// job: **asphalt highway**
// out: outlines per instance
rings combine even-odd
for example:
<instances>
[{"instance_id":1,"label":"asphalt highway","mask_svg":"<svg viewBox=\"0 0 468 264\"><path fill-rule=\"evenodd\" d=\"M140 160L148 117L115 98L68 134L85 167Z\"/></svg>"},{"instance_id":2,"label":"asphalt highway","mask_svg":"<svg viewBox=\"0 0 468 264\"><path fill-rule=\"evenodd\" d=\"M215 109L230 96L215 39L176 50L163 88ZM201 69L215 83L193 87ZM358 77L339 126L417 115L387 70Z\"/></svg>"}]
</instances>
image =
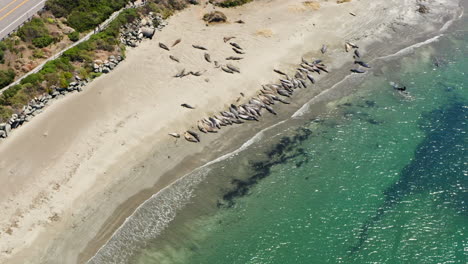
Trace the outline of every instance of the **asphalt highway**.
<instances>
[{"instance_id":1,"label":"asphalt highway","mask_svg":"<svg viewBox=\"0 0 468 264\"><path fill-rule=\"evenodd\" d=\"M38 11L44 7L46 0L0 0L0 40L16 29L28 19L34 15Z\"/></svg>"}]
</instances>

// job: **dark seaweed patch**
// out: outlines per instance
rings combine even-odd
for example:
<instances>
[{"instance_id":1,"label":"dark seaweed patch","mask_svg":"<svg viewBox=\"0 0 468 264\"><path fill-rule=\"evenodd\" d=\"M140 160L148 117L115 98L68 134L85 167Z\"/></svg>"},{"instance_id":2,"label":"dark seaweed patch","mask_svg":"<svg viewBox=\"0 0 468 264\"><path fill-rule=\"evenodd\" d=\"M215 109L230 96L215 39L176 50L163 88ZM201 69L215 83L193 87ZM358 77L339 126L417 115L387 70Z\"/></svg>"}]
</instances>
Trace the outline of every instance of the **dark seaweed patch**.
<instances>
[{"instance_id":1,"label":"dark seaweed patch","mask_svg":"<svg viewBox=\"0 0 468 264\"><path fill-rule=\"evenodd\" d=\"M374 125L379 125L383 123L374 119L370 118L371 119L367 119L367 122Z\"/></svg>"},{"instance_id":2,"label":"dark seaweed patch","mask_svg":"<svg viewBox=\"0 0 468 264\"><path fill-rule=\"evenodd\" d=\"M467 211L468 198L464 192L467 188L463 172L466 168L463 160L468 154L465 148L467 122L468 110L462 103L456 102L444 108L438 109L424 115L424 121L419 124L420 128L427 133L423 142L417 147L413 160L401 170L399 180L394 184L384 191L385 200L382 206L376 211L375 215L365 222L361 228L357 243L349 249L350 256L359 251L369 236L369 229L384 217L385 213L390 211L406 197L418 193L440 192L439 196L440 200L438 207L451 207L455 213L467 216Z\"/></svg>"},{"instance_id":3,"label":"dark seaweed patch","mask_svg":"<svg viewBox=\"0 0 468 264\"><path fill-rule=\"evenodd\" d=\"M233 188L225 192L222 197L222 201L218 200L217 203L217 207L230 208L235 205L235 199L249 194L250 189L261 180L270 175L272 166L282 164L302 156L303 159L297 162L296 166L300 167L301 166L309 161L305 149L296 147L302 142L306 140L312 136L312 130L305 128L301 128L291 137L285 137L281 138L279 143L273 146L273 147L270 151L266 152L267 159L260 161L252 162L249 164L254 173L253 176L246 179L235 179L231 181Z\"/></svg>"},{"instance_id":4,"label":"dark seaweed patch","mask_svg":"<svg viewBox=\"0 0 468 264\"><path fill-rule=\"evenodd\" d=\"M375 101L367 100L366 99L365 104L367 107L376 107L376 102Z\"/></svg>"}]
</instances>

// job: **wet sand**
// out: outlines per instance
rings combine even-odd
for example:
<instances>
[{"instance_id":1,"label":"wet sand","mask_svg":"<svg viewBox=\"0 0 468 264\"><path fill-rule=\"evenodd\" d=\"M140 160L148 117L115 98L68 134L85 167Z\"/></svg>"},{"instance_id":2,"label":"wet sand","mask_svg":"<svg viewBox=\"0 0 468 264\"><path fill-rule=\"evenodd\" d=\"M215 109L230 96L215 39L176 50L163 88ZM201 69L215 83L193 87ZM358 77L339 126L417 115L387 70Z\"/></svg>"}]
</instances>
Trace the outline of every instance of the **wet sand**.
<instances>
[{"instance_id":1,"label":"wet sand","mask_svg":"<svg viewBox=\"0 0 468 264\"><path fill-rule=\"evenodd\" d=\"M213 6L194 6L171 17L168 26L152 40L144 41L137 49L130 49L126 60L113 72L94 81L82 93L71 95L55 103L0 144L0 181L8 183L2 185L0 203L4 212L0 219L0 263L81 263L89 259L135 209L142 202L167 185L205 163L236 148L261 129L288 117L314 96L331 87L348 75L352 62L352 54L344 52L344 41L352 41L359 44L366 60L394 53L404 47L419 42L436 34L446 21L458 10L456 1L438 1L445 5L431 4L431 13L423 15L416 12L416 1L355 1L341 5L323 1L319 10L305 6L299 1L272 0L255 2L236 9L223 10L231 22L242 18L247 24L228 23L207 27L200 17ZM180 133L196 125L196 120L224 109L239 98L241 92L247 97L256 93L261 85L279 79L272 69L277 68L287 71L298 65L302 56L308 59L321 57L332 71L329 75L321 75L318 85L302 90L295 95L291 105L274 108L281 114L277 117L266 117L261 122L227 128L217 135L203 135L201 144L189 143L182 139L176 140L166 134L173 132ZM225 73L203 60L203 52L192 48L192 43L208 47L212 59L224 62L224 58L236 55L228 44L223 42L223 36L236 36L235 41L246 50L245 58L237 63L242 73L233 75ZM207 70L201 77L190 76L180 79L171 77L183 68L190 70ZM183 41L170 52L160 49L158 43L172 44L179 37ZM347 91L335 91L319 96L324 102L330 96L336 96ZM181 102L196 106L194 111L180 107ZM323 43L328 45L328 52L322 56L319 50ZM182 63L175 63L168 58L170 54L179 58Z\"/></svg>"}]
</instances>

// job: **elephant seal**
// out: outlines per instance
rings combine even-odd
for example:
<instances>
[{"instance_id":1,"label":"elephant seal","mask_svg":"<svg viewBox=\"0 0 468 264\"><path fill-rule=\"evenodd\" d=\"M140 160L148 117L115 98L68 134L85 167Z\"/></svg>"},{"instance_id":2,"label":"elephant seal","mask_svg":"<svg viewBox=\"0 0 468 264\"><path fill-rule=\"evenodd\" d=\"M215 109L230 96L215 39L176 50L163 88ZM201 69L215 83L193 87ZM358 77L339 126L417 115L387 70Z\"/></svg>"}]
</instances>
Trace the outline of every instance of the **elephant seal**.
<instances>
[{"instance_id":1,"label":"elephant seal","mask_svg":"<svg viewBox=\"0 0 468 264\"><path fill-rule=\"evenodd\" d=\"M355 56L358 58L362 57L361 56L361 55L358 49L357 48L354 52Z\"/></svg>"},{"instance_id":2,"label":"elephant seal","mask_svg":"<svg viewBox=\"0 0 468 264\"><path fill-rule=\"evenodd\" d=\"M198 76L197 77L202 75L204 73L202 71L198 71L194 72L195 71L191 71L188 73L194 76Z\"/></svg>"},{"instance_id":3,"label":"elephant seal","mask_svg":"<svg viewBox=\"0 0 468 264\"><path fill-rule=\"evenodd\" d=\"M169 51L169 48L164 44L160 42L159 43L159 47L168 51Z\"/></svg>"},{"instance_id":4,"label":"elephant seal","mask_svg":"<svg viewBox=\"0 0 468 264\"><path fill-rule=\"evenodd\" d=\"M190 109L194 109L196 108L192 106L185 103L181 104L182 107Z\"/></svg>"},{"instance_id":5,"label":"elephant seal","mask_svg":"<svg viewBox=\"0 0 468 264\"><path fill-rule=\"evenodd\" d=\"M202 50L206 50L208 49L202 46L196 45L192 45L192 47L198 49Z\"/></svg>"},{"instance_id":6,"label":"elephant seal","mask_svg":"<svg viewBox=\"0 0 468 264\"><path fill-rule=\"evenodd\" d=\"M204 56L205 60L210 63L211 63L211 58L209 54L207 53L205 53Z\"/></svg>"},{"instance_id":7,"label":"elephant seal","mask_svg":"<svg viewBox=\"0 0 468 264\"><path fill-rule=\"evenodd\" d=\"M287 76L287 74L279 70L275 69L273 69L273 71L281 75Z\"/></svg>"},{"instance_id":8,"label":"elephant seal","mask_svg":"<svg viewBox=\"0 0 468 264\"><path fill-rule=\"evenodd\" d=\"M351 42L345 42L353 48L358 49L359 47L355 44Z\"/></svg>"},{"instance_id":9,"label":"elephant seal","mask_svg":"<svg viewBox=\"0 0 468 264\"><path fill-rule=\"evenodd\" d=\"M179 73L174 76L176 78L180 78L185 76L185 69L182 69Z\"/></svg>"},{"instance_id":10,"label":"elephant seal","mask_svg":"<svg viewBox=\"0 0 468 264\"><path fill-rule=\"evenodd\" d=\"M361 65L363 67L367 68L371 68L368 64L362 61L359 61L357 60L353 63Z\"/></svg>"},{"instance_id":11,"label":"elephant seal","mask_svg":"<svg viewBox=\"0 0 468 264\"><path fill-rule=\"evenodd\" d=\"M200 138L198 134L197 133L190 130L187 130L187 132L195 138L196 138L197 141L200 142Z\"/></svg>"},{"instance_id":12,"label":"elephant seal","mask_svg":"<svg viewBox=\"0 0 468 264\"><path fill-rule=\"evenodd\" d=\"M173 43L171 47L173 47L180 43L181 41L180 37L179 39L178 39Z\"/></svg>"},{"instance_id":13,"label":"elephant seal","mask_svg":"<svg viewBox=\"0 0 468 264\"><path fill-rule=\"evenodd\" d=\"M199 120L197 123L198 128L201 132L206 133L208 132L203 123Z\"/></svg>"},{"instance_id":14,"label":"elephant seal","mask_svg":"<svg viewBox=\"0 0 468 264\"><path fill-rule=\"evenodd\" d=\"M184 138L188 141L190 142L197 143L201 141L191 133L195 133L191 131L189 131L191 132L187 131L184 134Z\"/></svg>"},{"instance_id":15,"label":"elephant seal","mask_svg":"<svg viewBox=\"0 0 468 264\"><path fill-rule=\"evenodd\" d=\"M235 72L233 71L227 67L223 66L221 68L224 72L232 74Z\"/></svg>"},{"instance_id":16,"label":"elephant seal","mask_svg":"<svg viewBox=\"0 0 468 264\"><path fill-rule=\"evenodd\" d=\"M265 105L265 109L268 109L266 110L274 115L278 115L277 114L273 109L273 108L267 105Z\"/></svg>"},{"instance_id":17,"label":"elephant seal","mask_svg":"<svg viewBox=\"0 0 468 264\"><path fill-rule=\"evenodd\" d=\"M348 52L352 49L351 45L349 45L346 41L345 46L345 51Z\"/></svg>"},{"instance_id":18,"label":"elephant seal","mask_svg":"<svg viewBox=\"0 0 468 264\"><path fill-rule=\"evenodd\" d=\"M231 57L227 57L226 60L242 60L243 58L242 57L238 57L230 56Z\"/></svg>"},{"instance_id":19,"label":"elephant seal","mask_svg":"<svg viewBox=\"0 0 468 264\"><path fill-rule=\"evenodd\" d=\"M180 138L180 134L176 133L169 133L169 135L175 138Z\"/></svg>"},{"instance_id":20,"label":"elephant seal","mask_svg":"<svg viewBox=\"0 0 468 264\"><path fill-rule=\"evenodd\" d=\"M234 42L230 42L229 44L234 47L240 50L243 50L243 48L241 48L238 44Z\"/></svg>"},{"instance_id":21,"label":"elephant seal","mask_svg":"<svg viewBox=\"0 0 468 264\"><path fill-rule=\"evenodd\" d=\"M170 59L179 63L180 62L179 59L172 55L169 56Z\"/></svg>"},{"instance_id":22,"label":"elephant seal","mask_svg":"<svg viewBox=\"0 0 468 264\"><path fill-rule=\"evenodd\" d=\"M244 54L246 53L234 47L231 49L234 49L232 50L238 54Z\"/></svg>"},{"instance_id":23,"label":"elephant seal","mask_svg":"<svg viewBox=\"0 0 468 264\"><path fill-rule=\"evenodd\" d=\"M354 73L365 73L365 70L357 69L351 69L350 71Z\"/></svg>"},{"instance_id":24,"label":"elephant seal","mask_svg":"<svg viewBox=\"0 0 468 264\"><path fill-rule=\"evenodd\" d=\"M236 37L232 36L229 36L231 37L224 37L223 40L225 43L234 38Z\"/></svg>"},{"instance_id":25,"label":"elephant seal","mask_svg":"<svg viewBox=\"0 0 468 264\"><path fill-rule=\"evenodd\" d=\"M227 64L226 67L232 71L235 72L240 73L240 69L237 67L231 64Z\"/></svg>"},{"instance_id":26,"label":"elephant seal","mask_svg":"<svg viewBox=\"0 0 468 264\"><path fill-rule=\"evenodd\" d=\"M322 44L321 53L324 54L325 54L327 50L327 46L324 44L323 46Z\"/></svg>"}]
</instances>

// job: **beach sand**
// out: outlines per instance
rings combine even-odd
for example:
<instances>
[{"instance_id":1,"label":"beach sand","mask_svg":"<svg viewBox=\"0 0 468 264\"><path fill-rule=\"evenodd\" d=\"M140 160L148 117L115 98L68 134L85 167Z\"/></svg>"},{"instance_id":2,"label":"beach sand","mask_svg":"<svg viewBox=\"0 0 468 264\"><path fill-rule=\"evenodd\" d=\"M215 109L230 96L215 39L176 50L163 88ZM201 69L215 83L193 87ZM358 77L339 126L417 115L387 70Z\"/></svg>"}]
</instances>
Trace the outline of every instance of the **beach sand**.
<instances>
[{"instance_id":1,"label":"beach sand","mask_svg":"<svg viewBox=\"0 0 468 264\"><path fill-rule=\"evenodd\" d=\"M259 0L241 7L221 10L228 16L229 23L206 26L201 19L204 13L217 8L205 3L179 12L169 19L169 25L151 40L144 40L138 48L128 50L126 59L114 71L95 80L80 93L73 94L55 102L42 113L0 143L0 204L2 212L0 216L0 263L83 263L93 255L140 203L156 192L203 164L238 147L258 130L288 117L313 97L321 93L322 100L340 93L322 93L347 76L352 65L352 54L344 52L344 41L351 41L358 44L367 61L396 52L401 49L439 34L439 29L459 11L457 0L441 0L429 2L430 14L417 13L417 0L363 0L340 4L333 1L319 1L320 7L292 0ZM218 134L202 135L202 143L195 144L169 137L168 133L175 132L180 133L195 126L198 119L218 112L237 100L243 101L256 93L262 84L274 82L279 76L271 70L275 68L288 72L298 65L302 56L308 59L322 58L331 70L330 74L317 77L319 84L294 95L292 105L276 107L281 114L277 117L267 117L265 121L224 129ZM223 64L226 57L237 56L222 38L235 35L234 41L243 47L246 53L243 60L230 62L241 69L241 74L227 74L204 60L203 51L192 48L192 44L205 46L213 59ZM181 69L206 72L199 77L172 78ZM158 43L162 42L169 46L179 37L183 40L169 52L158 47ZM328 46L328 52L322 56L319 50L324 43ZM191 110L180 107L183 102L192 105L197 109ZM169 54L180 58L180 64L170 60ZM246 24L233 23L241 18Z\"/></svg>"}]
</instances>

